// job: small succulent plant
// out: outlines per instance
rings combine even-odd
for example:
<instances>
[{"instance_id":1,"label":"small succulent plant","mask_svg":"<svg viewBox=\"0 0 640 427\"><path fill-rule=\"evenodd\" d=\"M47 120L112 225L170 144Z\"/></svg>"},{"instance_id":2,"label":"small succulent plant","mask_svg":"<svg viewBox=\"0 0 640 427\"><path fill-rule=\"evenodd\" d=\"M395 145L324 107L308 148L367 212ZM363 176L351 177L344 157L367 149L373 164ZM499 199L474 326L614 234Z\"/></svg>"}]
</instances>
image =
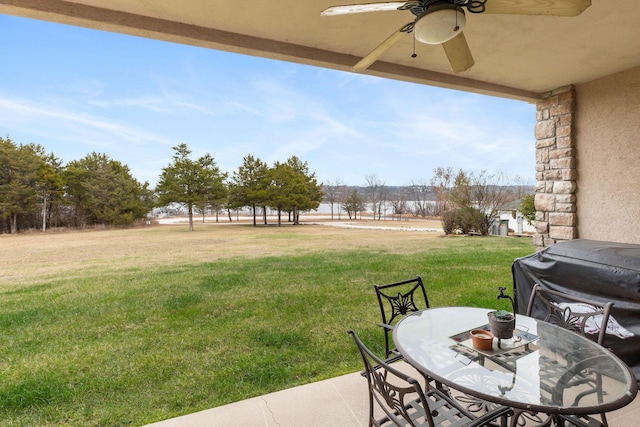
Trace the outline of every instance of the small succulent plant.
<instances>
[{"instance_id":1,"label":"small succulent plant","mask_svg":"<svg viewBox=\"0 0 640 427\"><path fill-rule=\"evenodd\" d=\"M499 319L503 319L507 320L512 318L513 316L513 314L505 310L499 309L501 310L497 310L494 312L494 316Z\"/></svg>"}]
</instances>

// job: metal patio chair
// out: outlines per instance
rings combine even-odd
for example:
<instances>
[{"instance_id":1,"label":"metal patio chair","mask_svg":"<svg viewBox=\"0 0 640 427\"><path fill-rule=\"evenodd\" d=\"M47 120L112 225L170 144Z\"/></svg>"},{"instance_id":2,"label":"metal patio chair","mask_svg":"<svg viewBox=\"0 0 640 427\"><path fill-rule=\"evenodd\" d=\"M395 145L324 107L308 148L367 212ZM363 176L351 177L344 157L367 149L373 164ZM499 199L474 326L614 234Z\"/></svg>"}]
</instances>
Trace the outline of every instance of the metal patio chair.
<instances>
[{"instance_id":1,"label":"metal patio chair","mask_svg":"<svg viewBox=\"0 0 640 427\"><path fill-rule=\"evenodd\" d=\"M392 336L393 326L404 316L409 313L425 309L430 307L427 295L421 276L418 275L414 278L397 282L381 285L373 284L380 307L382 322L378 324L383 328L385 337L385 358L388 363L402 359L402 357L393 344Z\"/></svg>"},{"instance_id":2,"label":"metal patio chair","mask_svg":"<svg viewBox=\"0 0 640 427\"><path fill-rule=\"evenodd\" d=\"M469 427L493 425L492 421L509 414L512 409L505 407L501 407L489 413L477 418L462 408L445 393L437 389L432 388L425 391L419 381L396 369L374 354L364 345L355 332L349 330L361 354L365 369L368 385L369 409L369 427L405 426L419 427L423 426L436 427L442 426L453 427ZM381 418L376 418L377 413Z\"/></svg>"},{"instance_id":3,"label":"metal patio chair","mask_svg":"<svg viewBox=\"0 0 640 427\"><path fill-rule=\"evenodd\" d=\"M554 290L542 288L538 283L533 288L526 312L527 316L539 318L547 322L583 335L591 339L590 335L596 335L595 341L604 347L607 327L613 302L602 303ZM578 394L575 398L576 402L587 395L597 393L598 403L602 403L602 376L598 374L595 381L576 375L573 385L590 384L590 389ZM602 420L602 425L608 426L606 416L603 412L600 416ZM566 421L577 423L576 417L566 417ZM569 354L564 356L568 363L573 363ZM550 365L549 370L554 368ZM593 420L593 425L597 422Z\"/></svg>"},{"instance_id":4,"label":"metal patio chair","mask_svg":"<svg viewBox=\"0 0 640 427\"><path fill-rule=\"evenodd\" d=\"M526 314L531 317L542 318L539 314L541 307L544 314L543 320L547 322L581 334L588 337L589 328L593 328L595 319L601 320L598 328L596 342L604 347L607 326L613 304L610 302L602 303L554 290L542 288L538 283L533 287Z\"/></svg>"}]
</instances>

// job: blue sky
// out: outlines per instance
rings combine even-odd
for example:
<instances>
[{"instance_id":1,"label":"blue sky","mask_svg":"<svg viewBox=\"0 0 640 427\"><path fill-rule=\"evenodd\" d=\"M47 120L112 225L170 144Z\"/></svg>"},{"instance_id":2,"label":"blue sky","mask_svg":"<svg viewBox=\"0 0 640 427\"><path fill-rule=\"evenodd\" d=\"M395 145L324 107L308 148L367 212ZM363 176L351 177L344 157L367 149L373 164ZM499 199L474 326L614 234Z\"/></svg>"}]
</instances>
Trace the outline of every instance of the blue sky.
<instances>
[{"instance_id":1,"label":"blue sky","mask_svg":"<svg viewBox=\"0 0 640 427\"><path fill-rule=\"evenodd\" d=\"M0 135L19 143L39 143L66 163L93 152L102 153L129 166L133 177L155 185L162 168L170 164L174 146L186 142L194 158L209 152L223 171L232 172L242 164L243 157L250 154L270 164L296 156L306 162L321 182L333 182L337 179L346 184L365 185L367 175L375 175L388 186L429 180L438 166L477 171L502 172L531 184L534 180L534 140L535 106L527 103L222 52L9 16L0 15Z\"/></svg>"}]
</instances>

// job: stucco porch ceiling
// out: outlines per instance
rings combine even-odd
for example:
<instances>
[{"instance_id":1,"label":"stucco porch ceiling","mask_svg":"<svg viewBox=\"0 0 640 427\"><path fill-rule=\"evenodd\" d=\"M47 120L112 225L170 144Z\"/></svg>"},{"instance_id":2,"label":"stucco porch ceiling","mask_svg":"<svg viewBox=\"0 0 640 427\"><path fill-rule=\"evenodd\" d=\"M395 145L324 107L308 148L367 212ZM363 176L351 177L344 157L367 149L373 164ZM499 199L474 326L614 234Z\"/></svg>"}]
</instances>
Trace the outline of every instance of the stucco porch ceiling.
<instances>
[{"instance_id":1,"label":"stucco porch ceiling","mask_svg":"<svg viewBox=\"0 0 640 427\"><path fill-rule=\"evenodd\" d=\"M369 3L361 0L259 0L247 2L228 0L0 0L0 13L9 14L240 53L347 71L388 36L414 18L408 11L377 12L321 18L320 12L330 6L353 3ZM592 5L577 17L565 17L468 14L465 34L476 64L465 72L453 74L441 46L416 43L417 58L412 58L412 35L407 35L363 73L413 82L531 101L538 100L543 93L566 85L586 82L640 65L640 8L637 0L592 0ZM542 4L554 0L539 0Z\"/></svg>"}]
</instances>

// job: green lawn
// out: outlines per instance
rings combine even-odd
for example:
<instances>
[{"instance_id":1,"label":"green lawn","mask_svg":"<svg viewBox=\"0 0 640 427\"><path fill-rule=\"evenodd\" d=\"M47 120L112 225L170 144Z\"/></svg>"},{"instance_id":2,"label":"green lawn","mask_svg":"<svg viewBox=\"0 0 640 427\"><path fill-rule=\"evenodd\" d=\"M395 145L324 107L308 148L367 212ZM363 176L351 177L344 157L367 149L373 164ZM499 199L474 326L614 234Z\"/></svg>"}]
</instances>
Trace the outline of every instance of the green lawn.
<instances>
[{"instance_id":1,"label":"green lawn","mask_svg":"<svg viewBox=\"0 0 640 427\"><path fill-rule=\"evenodd\" d=\"M77 233L77 243L68 244L68 235L46 235L0 238L0 248L8 257L16 243L32 242L20 249L30 258L11 270L12 282L0 281L0 376L0 426L136 426L359 370L361 362L345 330L352 328L377 352L383 351L383 334L376 325L379 315L372 283L386 283L422 274L432 306L461 305L507 308L508 301L496 301L497 286L511 287L511 261L535 251L529 239L432 237L422 233L339 230L326 227L202 227L189 235L180 227L165 226L152 229ZM126 248L87 269L87 262L73 258L79 250L109 253L109 246L127 240ZM216 241L208 250L229 252L230 256L210 256L210 261L194 260L188 249L196 242ZM148 262L148 251L154 238L161 247L175 252L171 261ZM70 264L43 271L35 267L58 255L64 259L64 251L69 251ZM346 242L373 237L378 244L359 245ZM101 235L89 248L80 244Z\"/></svg>"}]
</instances>

